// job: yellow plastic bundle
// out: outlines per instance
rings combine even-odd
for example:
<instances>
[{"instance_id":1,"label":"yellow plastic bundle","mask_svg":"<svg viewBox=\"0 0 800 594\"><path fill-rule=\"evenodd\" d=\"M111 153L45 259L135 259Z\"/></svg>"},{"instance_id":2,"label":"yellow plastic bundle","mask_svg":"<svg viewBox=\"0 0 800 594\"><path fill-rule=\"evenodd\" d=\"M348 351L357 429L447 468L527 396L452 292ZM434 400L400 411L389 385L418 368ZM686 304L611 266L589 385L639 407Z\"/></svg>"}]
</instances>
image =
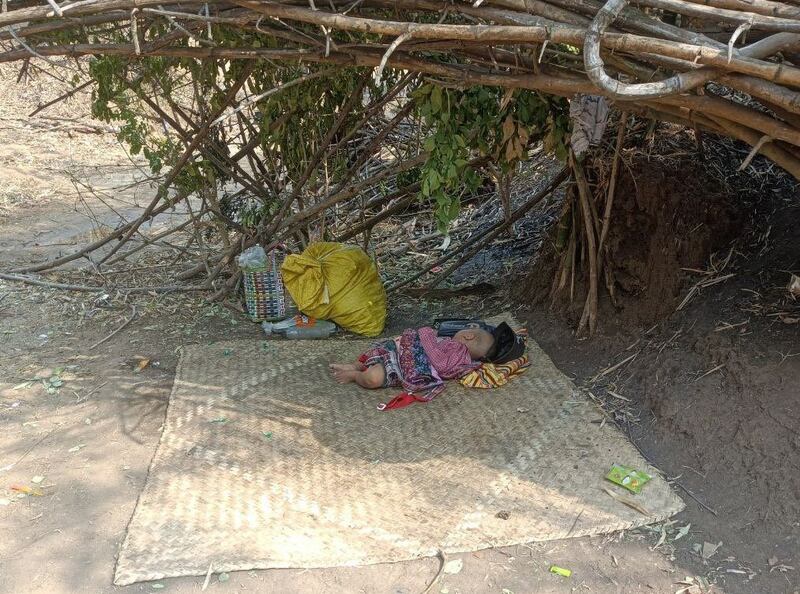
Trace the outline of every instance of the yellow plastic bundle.
<instances>
[{"instance_id":1,"label":"yellow plastic bundle","mask_svg":"<svg viewBox=\"0 0 800 594\"><path fill-rule=\"evenodd\" d=\"M333 321L342 327L353 332L371 337L379 335L383 331L386 315L386 294L375 264L365 252L359 247L330 242L319 242L309 245L303 253L286 257L281 268L284 285L301 311L311 317Z\"/></svg>"}]
</instances>

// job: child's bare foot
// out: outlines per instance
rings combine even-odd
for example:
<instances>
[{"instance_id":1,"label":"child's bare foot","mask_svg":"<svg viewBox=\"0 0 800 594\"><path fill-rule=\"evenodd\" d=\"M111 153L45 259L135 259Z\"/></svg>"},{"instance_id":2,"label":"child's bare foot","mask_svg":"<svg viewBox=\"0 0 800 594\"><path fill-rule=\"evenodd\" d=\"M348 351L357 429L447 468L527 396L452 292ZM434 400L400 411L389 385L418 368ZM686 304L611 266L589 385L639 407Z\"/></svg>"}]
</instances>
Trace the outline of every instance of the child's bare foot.
<instances>
[{"instance_id":1,"label":"child's bare foot","mask_svg":"<svg viewBox=\"0 0 800 594\"><path fill-rule=\"evenodd\" d=\"M385 376L385 368L381 365L374 365L365 369L360 364L330 364L331 373L336 382L341 384L356 383L363 388L372 389L383 387Z\"/></svg>"},{"instance_id":2,"label":"child's bare foot","mask_svg":"<svg viewBox=\"0 0 800 594\"><path fill-rule=\"evenodd\" d=\"M335 368L332 364L331 371L333 377L337 383L344 384L355 382L357 377L361 375L360 369L346 368L347 369Z\"/></svg>"},{"instance_id":3,"label":"child's bare foot","mask_svg":"<svg viewBox=\"0 0 800 594\"><path fill-rule=\"evenodd\" d=\"M364 368L360 364L354 363L342 363L344 364L337 363L333 363L329 365L331 372L338 371L360 371Z\"/></svg>"}]
</instances>

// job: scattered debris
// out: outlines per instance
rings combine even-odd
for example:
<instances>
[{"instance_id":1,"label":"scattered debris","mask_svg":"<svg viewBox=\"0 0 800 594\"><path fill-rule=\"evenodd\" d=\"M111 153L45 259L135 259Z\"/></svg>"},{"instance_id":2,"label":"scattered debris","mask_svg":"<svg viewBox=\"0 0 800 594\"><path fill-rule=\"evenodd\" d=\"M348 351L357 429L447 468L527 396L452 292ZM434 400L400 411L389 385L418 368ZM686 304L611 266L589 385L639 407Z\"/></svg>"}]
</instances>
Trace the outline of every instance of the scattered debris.
<instances>
[{"instance_id":1,"label":"scattered debris","mask_svg":"<svg viewBox=\"0 0 800 594\"><path fill-rule=\"evenodd\" d=\"M11 484L10 490L21 494L40 497L45 494L39 489L24 485Z\"/></svg>"},{"instance_id":2,"label":"scattered debris","mask_svg":"<svg viewBox=\"0 0 800 594\"><path fill-rule=\"evenodd\" d=\"M229 581L230 577L228 573L223 572L218 575L218 580L221 584L222 583Z\"/></svg>"},{"instance_id":3,"label":"scattered debris","mask_svg":"<svg viewBox=\"0 0 800 594\"><path fill-rule=\"evenodd\" d=\"M44 477L40 475L35 475L37 476L32 477L31 482L35 484L39 484L43 482L44 478Z\"/></svg>"},{"instance_id":4,"label":"scattered debris","mask_svg":"<svg viewBox=\"0 0 800 594\"><path fill-rule=\"evenodd\" d=\"M610 469L605 478L613 483L621 486L636 494L640 493L642 488L653 477L646 473L627 466L614 464Z\"/></svg>"},{"instance_id":5,"label":"scattered debris","mask_svg":"<svg viewBox=\"0 0 800 594\"><path fill-rule=\"evenodd\" d=\"M151 362L150 358L140 358L138 363L135 369L135 372L138 373L142 371L149 366Z\"/></svg>"},{"instance_id":6,"label":"scattered debris","mask_svg":"<svg viewBox=\"0 0 800 594\"><path fill-rule=\"evenodd\" d=\"M201 588L201 591L205 591L210 583L210 579L212 574L213 563L210 563L206 574L205 579Z\"/></svg>"},{"instance_id":7,"label":"scattered debris","mask_svg":"<svg viewBox=\"0 0 800 594\"><path fill-rule=\"evenodd\" d=\"M696 382L711 374L716 372L725 367L725 363L722 363L710 369L695 379L694 382Z\"/></svg>"},{"instance_id":8,"label":"scattered debris","mask_svg":"<svg viewBox=\"0 0 800 594\"><path fill-rule=\"evenodd\" d=\"M640 354L640 351L637 352L629 356L618 363L605 369L601 371L591 379L589 383L594 384L598 380L603 377L615 371L624 365L631 362L633 360Z\"/></svg>"},{"instance_id":9,"label":"scattered debris","mask_svg":"<svg viewBox=\"0 0 800 594\"><path fill-rule=\"evenodd\" d=\"M210 423L214 423L221 424L225 423L228 421L227 417L222 416L224 417L220 417L213 419L209 420Z\"/></svg>"},{"instance_id":10,"label":"scattered debris","mask_svg":"<svg viewBox=\"0 0 800 594\"><path fill-rule=\"evenodd\" d=\"M702 594L708 590L709 586L708 582L704 578L687 576L681 581L676 583L679 585L684 587L678 589L674 594Z\"/></svg>"},{"instance_id":11,"label":"scattered debris","mask_svg":"<svg viewBox=\"0 0 800 594\"><path fill-rule=\"evenodd\" d=\"M794 275L796 274L791 274L790 280L787 289L794 299L795 298L800 297L800 276Z\"/></svg>"},{"instance_id":12,"label":"scattered debris","mask_svg":"<svg viewBox=\"0 0 800 594\"><path fill-rule=\"evenodd\" d=\"M86 444L79 444L75 446L72 446L74 447L68 449L68 453L73 453L77 452L83 448L86 447Z\"/></svg>"},{"instance_id":13,"label":"scattered debris","mask_svg":"<svg viewBox=\"0 0 800 594\"><path fill-rule=\"evenodd\" d=\"M272 439L273 435L273 433L268 431L262 431L262 434L264 438L268 439Z\"/></svg>"},{"instance_id":14,"label":"scattered debris","mask_svg":"<svg viewBox=\"0 0 800 594\"><path fill-rule=\"evenodd\" d=\"M510 513L507 511L500 511L494 516L496 517L503 520L508 520L510 517Z\"/></svg>"},{"instance_id":15,"label":"scattered debris","mask_svg":"<svg viewBox=\"0 0 800 594\"><path fill-rule=\"evenodd\" d=\"M623 495L617 493L606 487L602 487L602 490L614 499L623 504L635 510L644 515L651 515L649 511L644 507L638 503L627 497Z\"/></svg>"},{"instance_id":16,"label":"scattered debris","mask_svg":"<svg viewBox=\"0 0 800 594\"><path fill-rule=\"evenodd\" d=\"M551 573L565 577L569 577L572 575L572 571L569 569L560 567L556 565L551 565L549 569Z\"/></svg>"},{"instance_id":17,"label":"scattered debris","mask_svg":"<svg viewBox=\"0 0 800 594\"><path fill-rule=\"evenodd\" d=\"M702 544L696 543L694 547L696 552L698 552L703 559L707 560L714 556L718 550L722 546L722 542L716 543L716 544L705 541Z\"/></svg>"},{"instance_id":18,"label":"scattered debris","mask_svg":"<svg viewBox=\"0 0 800 594\"><path fill-rule=\"evenodd\" d=\"M711 254L708 270L686 269L685 267L683 270L703 275L706 277L693 285L688 293L676 309L681 310L698 294L705 288L718 284L735 276L735 274L731 273L723 275L721 274L728 265L734 252L732 247L726 258L719 263L715 262L715 255Z\"/></svg>"},{"instance_id":19,"label":"scattered debris","mask_svg":"<svg viewBox=\"0 0 800 594\"><path fill-rule=\"evenodd\" d=\"M463 563L462 559L454 559L449 561L444 564L443 573L448 574L457 574L461 572L463 568Z\"/></svg>"},{"instance_id":20,"label":"scattered debris","mask_svg":"<svg viewBox=\"0 0 800 594\"><path fill-rule=\"evenodd\" d=\"M679 529L672 541L676 541L682 538L687 535L691 527L691 524L689 523Z\"/></svg>"},{"instance_id":21,"label":"scattered debris","mask_svg":"<svg viewBox=\"0 0 800 594\"><path fill-rule=\"evenodd\" d=\"M611 390L607 390L607 394L617 399L625 401L630 402L630 398L625 397Z\"/></svg>"},{"instance_id":22,"label":"scattered debris","mask_svg":"<svg viewBox=\"0 0 800 594\"><path fill-rule=\"evenodd\" d=\"M774 556L768 559L768 563L770 567L770 574L774 571L778 571L782 573L785 573L789 571L793 571L796 567L785 564L780 563L777 557Z\"/></svg>"},{"instance_id":23,"label":"scattered debris","mask_svg":"<svg viewBox=\"0 0 800 594\"><path fill-rule=\"evenodd\" d=\"M64 381L61 377L61 375L64 370L63 368L56 368L48 378L39 378L43 386L48 394L53 395L57 394L59 390L63 385Z\"/></svg>"}]
</instances>

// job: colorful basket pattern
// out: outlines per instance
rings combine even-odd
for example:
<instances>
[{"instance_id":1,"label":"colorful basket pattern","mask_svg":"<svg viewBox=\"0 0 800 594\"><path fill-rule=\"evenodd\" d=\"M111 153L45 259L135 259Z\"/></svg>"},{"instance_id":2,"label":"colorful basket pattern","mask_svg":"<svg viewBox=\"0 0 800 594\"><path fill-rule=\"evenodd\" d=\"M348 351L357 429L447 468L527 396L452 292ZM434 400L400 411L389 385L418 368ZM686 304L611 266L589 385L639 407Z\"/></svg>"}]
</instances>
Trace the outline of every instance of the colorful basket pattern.
<instances>
[{"instance_id":1,"label":"colorful basket pattern","mask_svg":"<svg viewBox=\"0 0 800 594\"><path fill-rule=\"evenodd\" d=\"M249 316L255 322L280 320L295 314L297 310L291 298L286 291L282 279L280 268L284 258L284 252L273 248L267 255L267 265L262 269L251 269L243 270L245 302Z\"/></svg>"}]
</instances>

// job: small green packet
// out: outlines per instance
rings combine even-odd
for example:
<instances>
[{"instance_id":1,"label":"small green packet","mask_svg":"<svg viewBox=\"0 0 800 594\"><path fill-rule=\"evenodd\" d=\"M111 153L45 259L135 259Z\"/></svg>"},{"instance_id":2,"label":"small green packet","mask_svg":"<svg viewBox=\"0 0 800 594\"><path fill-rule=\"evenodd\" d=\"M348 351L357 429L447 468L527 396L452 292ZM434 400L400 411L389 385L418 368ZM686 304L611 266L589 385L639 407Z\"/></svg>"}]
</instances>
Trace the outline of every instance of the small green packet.
<instances>
[{"instance_id":1,"label":"small green packet","mask_svg":"<svg viewBox=\"0 0 800 594\"><path fill-rule=\"evenodd\" d=\"M649 474L623 465L614 464L611 468L605 478L610 481L627 489L632 492L637 494L641 492L642 487L652 478Z\"/></svg>"}]
</instances>

